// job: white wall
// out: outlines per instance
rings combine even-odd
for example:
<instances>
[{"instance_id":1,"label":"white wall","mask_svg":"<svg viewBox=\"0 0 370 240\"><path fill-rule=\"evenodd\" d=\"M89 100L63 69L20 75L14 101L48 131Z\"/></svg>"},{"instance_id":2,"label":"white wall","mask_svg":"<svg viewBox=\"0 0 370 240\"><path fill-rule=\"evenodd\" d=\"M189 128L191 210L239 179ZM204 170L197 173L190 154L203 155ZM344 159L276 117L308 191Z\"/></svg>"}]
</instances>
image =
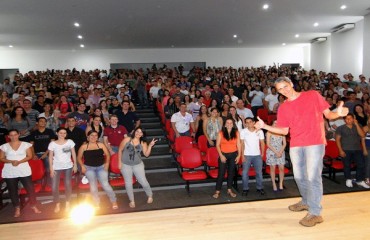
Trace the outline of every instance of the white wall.
<instances>
[{"instance_id":1,"label":"white wall","mask_svg":"<svg viewBox=\"0 0 370 240\"><path fill-rule=\"evenodd\" d=\"M367 78L368 80L370 77L370 14L369 14L365 16L364 21L364 34L363 38L364 40L363 45L364 43L363 52L363 73Z\"/></svg>"},{"instance_id":2,"label":"white wall","mask_svg":"<svg viewBox=\"0 0 370 240\"><path fill-rule=\"evenodd\" d=\"M362 73L363 69L363 57L364 53L363 50L364 24L364 20L362 20L358 22L357 21L354 29L346 32L333 34L331 36L331 72L337 72L341 78L344 73L352 73L357 81L358 75Z\"/></svg>"},{"instance_id":3,"label":"white wall","mask_svg":"<svg viewBox=\"0 0 370 240\"><path fill-rule=\"evenodd\" d=\"M231 66L235 67L246 66L253 66L258 67L264 65L268 66L279 63L299 63L306 69L307 61L304 57L304 48L300 46L298 47L290 47L287 46L278 48L220 48L188 49L129 49L107 50L95 50L91 51L87 50L69 51L23 51L9 50L0 52L0 68L19 68L22 73L30 70L59 69L64 69L76 67L78 69L109 69L111 63L136 63L159 62L206 62L208 66Z\"/></svg>"},{"instance_id":4,"label":"white wall","mask_svg":"<svg viewBox=\"0 0 370 240\"><path fill-rule=\"evenodd\" d=\"M311 44L311 68L327 72L331 72L331 36L327 36L327 41L323 42L318 42Z\"/></svg>"}]
</instances>

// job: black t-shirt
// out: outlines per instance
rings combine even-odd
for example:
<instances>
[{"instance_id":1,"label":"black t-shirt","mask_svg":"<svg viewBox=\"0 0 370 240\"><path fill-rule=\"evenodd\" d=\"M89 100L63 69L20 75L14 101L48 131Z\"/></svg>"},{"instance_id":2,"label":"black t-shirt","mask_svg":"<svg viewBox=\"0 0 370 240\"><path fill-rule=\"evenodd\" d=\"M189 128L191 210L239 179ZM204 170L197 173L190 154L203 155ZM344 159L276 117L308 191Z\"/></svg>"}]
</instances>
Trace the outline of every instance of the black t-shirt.
<instances>
[{"instance_id":1,"label":"black t-shirt","mask_svg":"<svg viewBox=\"0 0 370 240\"><path fill-rule=\"evenodd\" d=\"M110 114L114 114L116 115L120 112L122 112L122 108L119 104L118 106L111 106L108 110Z\"/></svg>"},{"instance_id":2,"label":"black t-shirt","mask_svg":"<svg viewBox=\"0 0 370 240\"><path fill-rule=\"evenodd\" d=\"M8 135L8 130L5 128L0 128L0 145L5 144L6 142L6 135Z\"/></svg>"},{"instance_id":3,"label":"black t-shirt","mask_svg":"<svg viewBox=\"0 0 370 240\"><path fill-rule=\"evenodd\" d=\"M38 130L32 131L30 137L30 141L32 141L35 152L36 153L42 152L46 152L48 148L48 146L51 141L51 140L55 140L57 137L53 130L47 128L42 132L41 132Z\"/></svg>"},{"instance_id":4,"label":"black t-shirt","mask_svg":"<svg viewBox=\"0 0 370 240\"><path fill-rule=\"evenodd\" d=\"M76 152L77 152L83 143L87 141L87 139L85 131L78 127L74 127L72 131L68 128L67 129L67 138L73 140L75 144L75 148Z\"/></svg>"},{"instance_id":5,"label":"black t-shirt","mask_svg":"<svg viewBox=\"0 0 370 240\"><path fill-rule=\"evenodd\" d=\"M122 111L118 113L117 112L117 116L119 121L119 125L123 125L127 130L130 134L133 129L134 131L135 125L136 123L139 119L135 113L130 111L128 111L125 115Z\"/></svg>"}]
</instances>

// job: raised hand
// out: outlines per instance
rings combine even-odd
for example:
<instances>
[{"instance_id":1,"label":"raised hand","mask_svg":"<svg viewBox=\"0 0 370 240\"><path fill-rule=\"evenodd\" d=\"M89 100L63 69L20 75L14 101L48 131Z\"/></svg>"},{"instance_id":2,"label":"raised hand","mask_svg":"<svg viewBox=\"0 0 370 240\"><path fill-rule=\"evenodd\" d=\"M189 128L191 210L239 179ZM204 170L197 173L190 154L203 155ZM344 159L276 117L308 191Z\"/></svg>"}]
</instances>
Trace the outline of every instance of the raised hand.
<instances>
[{"instance_id":1,"label":"raised hand","mask_svg":"<svg viewBox=\"0 0 370 240\"><path fill-rule=\"evenodd\" d=\"M264 128L265 124L264 121L257 116L258 121L255 123L254 127L258 130Z\"/></svg>"},{"instance_id":2,"label":"raised hand","mask_svg":"<svg viewBox=\"0 0 370 240\"><path fill-rule=\"evenodd\" d=\"M340 101L338 106L337 109L337 114L342 117L346 116L347 115L349 111L347 107L343 107L344 103L343 101Z\"/></svg>"},{"instance_id":3,"label":"raised hand","mask_svg":"<svg viewBox=\"0 0 370 240\"><path fill-rule=\"evenodd\" d=\"M149 145L152 147L153 147L158 140L156 140L153 138Z\"/></svg>"}]
</instances>

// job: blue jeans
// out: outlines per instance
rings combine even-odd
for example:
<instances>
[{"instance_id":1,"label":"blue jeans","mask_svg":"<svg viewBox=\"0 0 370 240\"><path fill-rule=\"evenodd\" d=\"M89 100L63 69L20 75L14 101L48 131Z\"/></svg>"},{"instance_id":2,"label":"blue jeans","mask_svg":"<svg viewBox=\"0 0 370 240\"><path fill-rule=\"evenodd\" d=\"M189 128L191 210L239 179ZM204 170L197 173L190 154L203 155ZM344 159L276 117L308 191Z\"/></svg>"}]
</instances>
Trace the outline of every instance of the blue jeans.
<instances>
[{"instance_id":1,"label":"blue jeans","mask_svg":"<svg viewBox=\"0 0 370 240\"><path fill-rule=\"evenodd\" d=\"M150 186L145 176L145 174L144 165L142 161L140 164L135 165L131 166L131 165L122 164L121 172L124 178L125 182L125 186L130 202L134 202L133 185L132 179L134 174L136 178L143 188L145 192L148 197L152 197L153 194Z\"/></svg>"},{"instance_id":2,"label":"blue jeans","mask_svg":"<svg viewBox=\"0 0 370 240\"><path fill-rule=\"evenodd\" d=\"M86 169L85 175L89 181L90 191L94 200L97 205L99 205L100 201L99 195L98 192L98 181L97 183L98 179L100 183L104 191L105 191L109 198L111 203L115 203L117 200L116 201L116 196L113 190L108 181L108 172L104 169L104 165L103 165L96 167L89 166L85 165Z\"/></svg>"},{"instance_id":3,"label":"blue jeans","mask_svg":"<svg viewBox=\"0 0 370 240\"><path fill-rule=\"evenodd\" d=\"M256 189L259 190L263 189L263 185L262 183L263 179L262 170L263 163L261 155L257 155L255 156L244 156L245 160L243 163L242 180L243 187L243 191L245 191L249 190L249 185L248 187L249 181L249 177L248 173L251 165L253 165L254 168L256 172Z\"/></svg>"},{"instance_id":4,"label":"blue jeans","mask_svg":"<svg viewBox=\"0 0 370 240\"><path fill-rule=\"evenodd\" d=\"M189 129L188 131L187 131L183 133L179 133L180 136L191 136L190 131Z\"/></svg>"},{"instance_id":5,"label":"blue jeans","mask_svg":"<svg viewBox=\"0 0 370 240\"><path fill-rule=\"evenodd\" d=\"M55 173L52 179L52 188L53 200L55 203L59 203L60 202L59 191L60 176L64 171L64 175L65 191L66 201L69 202L71 198L72 190L71 180L72 178L72 168L68 168L70 169L55 170L54 169Z\"/></svg>"},{"instance_id":6,"label":"blue jeans","mask_svg":"<svg viewBox=\"0 0 370 240\"><path fill-rule=\"evenodd\" d=\"M292 163L293 169L294 178L298 187L300 193L302 197L302 203L308 205L309 209L309 213L313 215L320 215L322 208L321 204L321 200L323 195L322 172L323 166L323 158L325 150L325 145L315 145L300 147L290 147L290 155Z\"/></svg>"},{"instance_id":7,"label":"blue jeans","mask_svg":"<svg viewBox=\"0 0 370 240\"><path fill-rule=\"evenodd\" d=\"M344 175L347 180L352 179L351 174L351 164L353 160L356 164L356 181L359 182L364 180L365 166L364 162L364 158L362 150L344 150L346 157L343 158L344 171Z\"/></svg>"},{"instance_id":8,"label":"blue jeans","mask_svg":"<svg viewBox=\"0 0 370 240\"><path fill-rule=\"evenodd\" d=\"M145 89L143 90L137 90L138 97L140 102L141 108L145 107L143 106L147 106L149 105L148 102L147 93Z\"/></svg>"},{"instance_id":9,"label":"blue jeans","mask_svg":"<svg viewBox=\"0 0 370 240\"><path fill-rule=\"evenodd\" d=\"M370 178L370 147L367 147L368 154L365 158L365 178Z\"/></svg>"}]
</instances>

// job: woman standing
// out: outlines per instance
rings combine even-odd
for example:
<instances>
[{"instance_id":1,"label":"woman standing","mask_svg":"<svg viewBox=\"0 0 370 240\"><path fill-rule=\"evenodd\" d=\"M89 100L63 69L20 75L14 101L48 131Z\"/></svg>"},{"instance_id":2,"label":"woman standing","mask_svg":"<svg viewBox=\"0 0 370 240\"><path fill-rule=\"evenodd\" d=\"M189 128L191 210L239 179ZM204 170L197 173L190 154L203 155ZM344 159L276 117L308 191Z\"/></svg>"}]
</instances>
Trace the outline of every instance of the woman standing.
<instances>
[{"instance_id":1,"label":"woman standing","mask_svg":"<svg viewBox=\"0 0 370 240\"><path fill-rule=\"evenodd\" d=\"M278 190L282 191L283 189L284 172L285 158L286 137L283 135L279 135L268 131L266 134L266 142L268 149L267 147L266 154L266 164L270 166L270 174L274 191L276 192ZM278 165L279 171L279 189L277 188L275 180L275 171L276 165ZM274 121L272 126L276 126L276 121Z\"/></svg>"},{"instance_id":2,"label":"woman standing","mask_svg":"<svg viewBox=\"0 0 370 240\"><path fill-rule=\"evenodd\" d=\"M102 116L94 115L92 119L92 120L91 124L87 126L86 130L86 134L88 137L88 133L92 130L98 133L98 141L103 143L104 127L102 126L101 117Z\"/></svg>"},{"instance_id":3,"label":"woman standing","mask_svg":"<svg viewBox=\"0 0 370 240\"><path fill-rule=\"evenodd\" d=\"M104 122L105 123L104 126L107 126L109 122L109 112L108 110L109 106L107 104L106 100L101 100L99 103L99 109L100 109L103 116Z\"/></svg>"},{"instance_id":4,"label":"woman standing","mask_svg":"<svg viewBox=\"0 0 370 240\"><path fill-rule=\"evenodd\" d=\"M218 175L216 185L216 191L213 196L213 198L219 198L222 185L225 174L226 168L228 169L227 180L227 193L230 197L235 198L236 194L232 190L232 183L234 178L235 172L236 164L239 160L241 155L241 145L239 133L237 129L234 125L233 119L227 118L221 130L218 134L216 143L216 147L219 154L218 164L219 162Z\"/></svg>"},{"instance_id":5,"label":"woman standing","mask_svg":"<svg viewBox=\"0 0 370 240\"><path fill-rule=\"evenodd\" d=\"M354 109L354 113L355 117L359 124L363 127L367 125L368 116L366 114L364 108L361 104L356 104L358 105L355 105Z\"/></svg>"},{"instance_id":6,"label":"woman standing","mask_svg":"<svg viewBox=\"0 0 370 240\"><path fill-rule=\"evenodd\" d=\"M205 120L203 123L203 127L204 135L205 135L207 139L207 143L208 147L214 147L216 143L217 136L222 127L222 125L223 121L221 117L219 117L219 113L217 109L218 108L212 108L211 111L210 117L205 119Z\"/></svg>"},{"instance_id":7,"label":"woman standing","mask_svg":"<svg viewBox=\"0 0 370 240\"><path fill-rule=\"evenodd\" d=\"M238 129L239 133L245 126L244 125L244 119L243 119L239 116L235 107L233 106L231 106L229 110L230 116L234 121L235 124Z\"/></svg>"},{"instance_id":8,"label":"woman standing","mask_svg":"<svg viewBox=\"0 0 370 240\"><path fill-rule=\"evenodd\" d=\"M6 128L6 127L8 124L9 118L8 114L6 114L4 110L0 105L0 128Z\"/></svg>"},{"instance_id":9,"label":"woman standing","mask_svg":"<svg viewBox=\"0 0 370 240\"><path fill-rule=\"evenodd\" d=\"M370 185L370 147L370 119L368 119L367 124L367 125L363 127L363 129L366 134L365 138L363 141L365 142L362 142L363 146L365 145L364 157L365 161L365 182L369 187Z\"/></svg>"},{"instance_id":10,"label":"woman standing","mask_svg":"<svg viewBox=\"0 0 370 240\"><path fill-rule=\"evenodd\" d=\"M50 173L52 180L52 184L53 200L56 204L54 211L57 214L60 210L59 188L60 176L64 172L64 179L66 200L66 204L65 211L69 211L70 207L70 202L72 190L71 182L72 176L72 170L75 174L77 171L76 153L74 148L75 144L72 140L66 139L67 131L65 128L59 128L56 130L58 139L50 143L48 147L49 153L49 159Z\"/></svg>"},{"instance_id":11,"label":"woman standing","mask_svg":"<svg viewBox=\"0 0 370 240\"><path fill-rule=\"evenodd\" d=\"M152 148L158 140L153 139L149 144L143 141L143 132L141 127L138 127L133 130L132 137L125 138L120 144L118 152L119 163L119 167L123 176L125 180L125 185L128 196L130 201L129 205L131 208L135 208L135 204L133 190L133 186L132 179L134 175L143 188L148 198L147 201L149 204L153 202L153 194L149 184L145 176L144 164L141 158L141 151L145 157L149 157Z\"/></svg>"},{"instance_id":12,"label":"woman standing","mask_svg":"<svg viewBox=\"0 0 370 240\"><path fill-rule=\"evenodd\" d=\"M195 121L195 132L196 130L195 137L195 141L198 142L198 140L199 136L204 135L203 126L204 121L207 119L208 119L208 114L207 107L204 105L203 104L200 108L199 113L196 118Z\"/></svg>"},{"instance_id":13,"label":"woman standing","mask_svg":"<svg viewBox=\"0 0 370 240\"><path fill-rule=\"evenodd\" d=\"M3 106L5 113L8 113L6 114L10 115L14 108L14 104L11 98L10 98L6 100L4 105Z\"/></svg>"},{"instance_id":14,"label":"woman standing","mask_svg":"<svg viewBox=\"0 0 370 240\"><path fill-rule=\"evenodd\" d=\"M171 119L171 116L175 113L179 111L179 110L176 105L175 106L174 100L173 98L169 98L167 102L167 104L164 108L164 111L166 119Z\"/></svg>"},{"instance_id":15,"label":"woman standing","mask_svg":"<svg viewBox=\"0 0 370 240\"><path fill-rule=\"evenodd\" d=\"M100 201L98 189L98 185L97 181L98 179L102 187L107 194L111 202L113 209L118 209L118 207L115 193L114 192L108 181L108 172L110 159L110 155L108 150L103 143L98 142L98 132L94 130L90 130L87 134L88 138L88 142L82 145L79 150L77 158L79 165L80 163L82 173L86 176L89 181L90 191L96 204L97 208L100 208ZM83 157L84 161L81 161Z\"/></svg>"},{"instance_id":16,"label":"woman standing","mask_svg":"<svg viewBox=\"0 0 370 240\"><path fill-rule=\"evenodd\" d=\"M24 107L19 106L14 108L10 116L10 119L8 123L8 129L17 129L20 134L19 138L21 142L22 141L29 142L30 132L33 128L30 123L31 122L29 118L28 119L27 114L23 108Z\"/></svg>"},{"instance_id":17,"label":"woman standing","mask_svg":"<svg viewBox=\"0 0 370 240\"><path fill-rule=\"evenodd\" d=\"M42 213L36 206L36 198L32 181L31 174L31 169L28 162L32 157L32 152L30 143L20 141L19 138L20 135L18 130L14 129L10 129L9 134L10 142L4 144L0 146L0 160L5 163L2 172L2 177L4 178L8 188L11 201L15 209L14 217L19 217L21 213L20 210L20 203L18 193L18 182L20 181L26 190L29 195L30 200L31 208L35 213Z\"/></svg>"}]
</instances>

